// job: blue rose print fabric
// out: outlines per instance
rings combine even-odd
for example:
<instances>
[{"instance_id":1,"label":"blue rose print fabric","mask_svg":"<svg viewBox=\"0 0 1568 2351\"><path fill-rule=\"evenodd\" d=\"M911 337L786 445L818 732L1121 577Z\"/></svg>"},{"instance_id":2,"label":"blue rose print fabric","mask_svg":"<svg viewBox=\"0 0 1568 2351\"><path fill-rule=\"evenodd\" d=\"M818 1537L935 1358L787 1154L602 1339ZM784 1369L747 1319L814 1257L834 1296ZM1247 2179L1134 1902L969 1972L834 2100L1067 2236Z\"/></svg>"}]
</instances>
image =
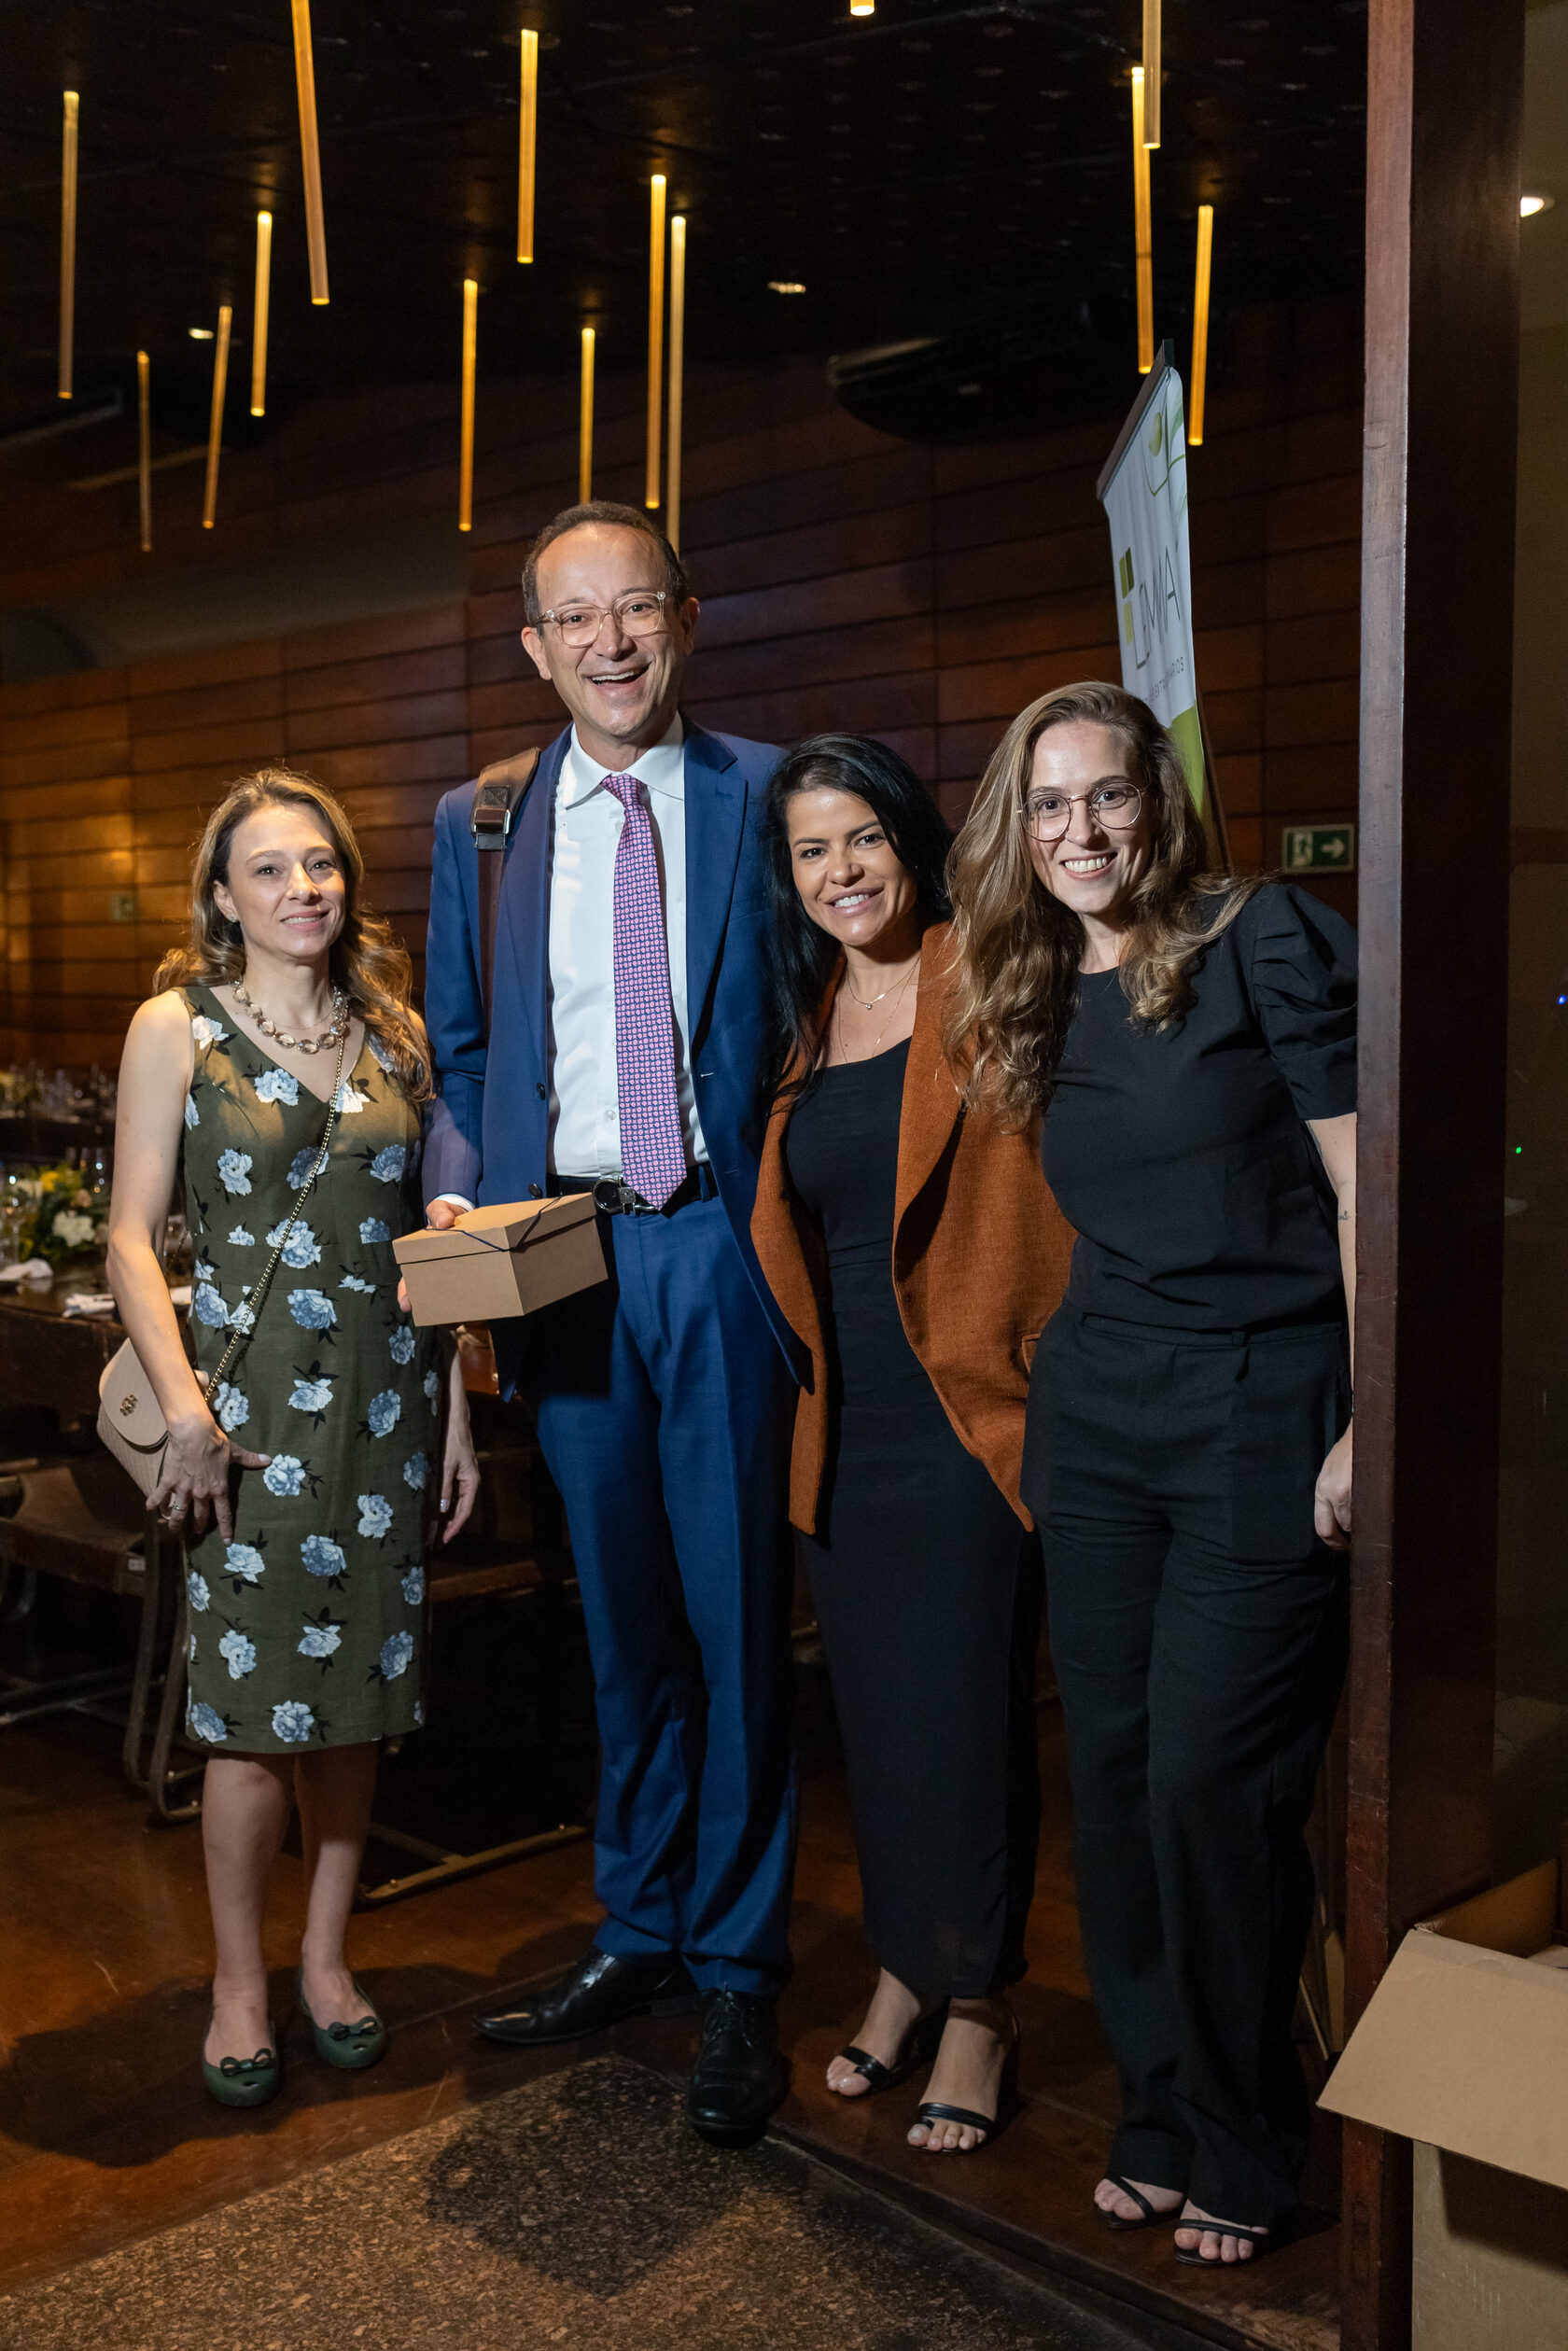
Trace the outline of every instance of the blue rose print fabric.
<instances>
[{"instance_id":1,"label":"blue rose print fabric","mask_svg":"<svg viewBox=\"0 0 1568 2351\"><path fill-rule=\"evenodd\" d=\"M420 1121L371 1038L348 1073L329 1164L305 1201L249 1343L210 1399L218 1423L247 1448L273 1456L267 1469L239 1476L232 1541L211 1530L188 1550L189 1732L216 1752L282 1754L399 1736L423 1722L425 1545L429 1504L439 1484L441 1388L434 1333L416 1330L398 1308L393 1238L424 1224L418 1179ZM194 1077L185 1113L184 1178L195 1257L191 1314L198 1366L213 1375L235 1329L248 1327L247 1297L286 1230L293 1196L315 1161L328 1110L305 1085L264 1057L206 988L184 990L194 1036Z\"/></svg>"}]
</instances>

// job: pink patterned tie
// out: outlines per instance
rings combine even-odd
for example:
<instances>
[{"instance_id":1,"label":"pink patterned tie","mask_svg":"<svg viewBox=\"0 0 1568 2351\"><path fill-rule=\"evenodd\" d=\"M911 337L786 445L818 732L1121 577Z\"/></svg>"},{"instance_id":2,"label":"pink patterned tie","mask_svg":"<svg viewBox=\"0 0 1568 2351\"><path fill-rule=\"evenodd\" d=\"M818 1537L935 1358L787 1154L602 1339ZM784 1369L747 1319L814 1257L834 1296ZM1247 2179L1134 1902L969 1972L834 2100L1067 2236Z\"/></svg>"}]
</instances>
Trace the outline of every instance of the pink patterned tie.
<instances>
[{"instance_id":1,"label":"pink patterned tie","mask_svg":"<svg viewBox=\"0 0 1568 2351\"><path fill-rule=\"evenodd\" d=\"M619 1107L623 1179L651 1206L662 1209L688 1173L675 1080L674 1027L667 949L651 821L640 780L629 774L610 774L602 781L626 812L614 868L613 944Z\"/></svg>"}]
</instances>

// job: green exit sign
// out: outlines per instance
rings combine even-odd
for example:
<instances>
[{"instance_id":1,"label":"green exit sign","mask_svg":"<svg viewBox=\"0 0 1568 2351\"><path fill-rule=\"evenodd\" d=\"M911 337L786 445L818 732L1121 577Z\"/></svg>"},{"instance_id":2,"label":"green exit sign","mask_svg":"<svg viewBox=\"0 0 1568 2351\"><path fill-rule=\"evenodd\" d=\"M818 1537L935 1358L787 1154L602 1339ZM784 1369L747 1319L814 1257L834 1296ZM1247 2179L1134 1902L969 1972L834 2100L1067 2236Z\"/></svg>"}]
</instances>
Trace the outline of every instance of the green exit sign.
<instances>
[{"instance_id":1,"label":"green exit sign","mask_svg":"<svg viewBox=\"0 0 1568 2351\"><path fill-rule=\"evenodd\" d=\"M1356 865L1356 827L1351 823L1287 827L1283 833L1281 866L1287 874L1316 872L1353 873Z\"/></svg>"}]
</instances>

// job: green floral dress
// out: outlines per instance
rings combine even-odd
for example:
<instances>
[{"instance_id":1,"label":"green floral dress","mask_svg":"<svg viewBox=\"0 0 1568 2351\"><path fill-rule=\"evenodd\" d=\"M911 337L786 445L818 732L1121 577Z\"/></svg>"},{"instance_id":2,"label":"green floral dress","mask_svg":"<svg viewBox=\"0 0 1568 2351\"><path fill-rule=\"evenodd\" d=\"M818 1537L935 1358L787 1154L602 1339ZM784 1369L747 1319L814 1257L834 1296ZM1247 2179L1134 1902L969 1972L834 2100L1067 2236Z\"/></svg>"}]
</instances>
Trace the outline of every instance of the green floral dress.
<instances>
[{"instance_id":1,"label":"green floral dress","mask_svg":"<svg viewBox=\"0 0 1568 2351\"><path fill-rule=\"evenodd\" d=\"M416 1329L398 1308L393 1238L424 1223L418 1184L421 1125L374 1040L368 1035L344 1090L328 1164L306 1200L246 1345L209 1401L221 1426L248 1449L272 1455L269 1467L239 1476L232 1541L211 1527L188 1553L189 1732L217 1752L280 1754L401 1735L423 1721L425 1539L430 1503L439 1485L441 1391L434 1333ZM250 1042L207 988L183 989L196 1047L182 1152L187 1210L195 1255L191 1313L198 1367L215 1374L247 1291L263 1271L326 1129L327 1105Z\"/></svg>"}]
</instances>

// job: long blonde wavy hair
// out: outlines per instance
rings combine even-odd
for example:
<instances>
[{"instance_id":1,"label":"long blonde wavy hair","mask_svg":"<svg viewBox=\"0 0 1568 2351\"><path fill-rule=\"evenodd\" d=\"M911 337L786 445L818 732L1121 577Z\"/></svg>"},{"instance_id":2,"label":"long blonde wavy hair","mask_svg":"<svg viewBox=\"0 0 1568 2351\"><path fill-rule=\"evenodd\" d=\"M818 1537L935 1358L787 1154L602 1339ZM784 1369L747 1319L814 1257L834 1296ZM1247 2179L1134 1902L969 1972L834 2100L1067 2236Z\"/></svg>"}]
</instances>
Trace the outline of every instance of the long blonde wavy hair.
<instances>
[{"instance_id":1,"label":"long blonde wavy hair","mask_svg":"<svg viewBox=\"0 0 1568 2351\"><path fill-rule=\"evenodd\" d=\"M1046 693L1017 715L993 754L948 861L956 976L943 1039L950 1062L965 1074L967 1099L991 1107L1007 1126L1023 1127L1045 1103L1076 1003L1085 933L1077 916L1037 879L1023 813L1036 745L1047 729L1080 720L1105 725L1128 747L1133 773L1155 813L1150 860L1131 896L1132 922L1119 973L1132 1019L1157 1029L1171 1026L1191 1002L1193 965L1261 885L1263 878L1211 873L1201 820L1193 805L1180 750L1146 704L1114 684L1088 680Z\"/></svg>"},{"instance_id":2,"label":"long blonde wavy hair","mask_svg":"<svg viewBox=\"0 0 1568 2351\"><path fill-rule=\"evenodd\" d=\"M195 982L212 986L241 978L246 959L240 928L219 911L214 885L229 886L230 859L235 832L249 816L268 805L296 805L319 819L338 858L345 882L344 923L331 949L330 974L386 1056L407 1098L416 1105L429 1099L433 1091L429 1047L423 1023L411 1003L413 973L410 956L393 936L388 922L360 903L363 860L347 816L334 797L312 778L282 767L267 767L235 780L209 819L195 854L192 875L189 940L162 957L153 985L160 991Z\"/></svg>"}]
</instances>

